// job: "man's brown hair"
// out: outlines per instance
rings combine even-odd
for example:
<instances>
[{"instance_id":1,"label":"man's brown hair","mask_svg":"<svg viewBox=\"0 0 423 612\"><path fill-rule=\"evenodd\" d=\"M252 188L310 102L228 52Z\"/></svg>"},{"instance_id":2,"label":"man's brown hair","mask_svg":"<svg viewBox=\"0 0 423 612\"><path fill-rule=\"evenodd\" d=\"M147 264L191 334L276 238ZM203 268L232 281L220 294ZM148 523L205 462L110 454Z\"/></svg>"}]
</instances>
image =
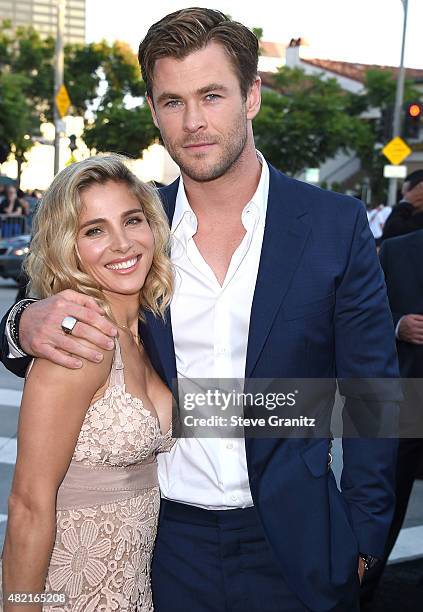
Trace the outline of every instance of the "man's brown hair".
<instances>
[{"instance_id":1,"label":"man's brown hair","mask_svg":"<svg viewBox=\"0 0 423 612\"><path fill-rule=\"evenodd\" d=\"M159 58L170 57L178 59L183 59L191 53L202 49L212 41L222 45L230 59L239 81L242 94L245 99L257 75L258 53L258 41L255 35L245 26L232 20L221 12L216 10L195 7L179 10L166 16L151 26L140 45L138 55L142 74L146 87L147 94L152 100L153 76L155 63Z\"/></svg>"}]
</instances>

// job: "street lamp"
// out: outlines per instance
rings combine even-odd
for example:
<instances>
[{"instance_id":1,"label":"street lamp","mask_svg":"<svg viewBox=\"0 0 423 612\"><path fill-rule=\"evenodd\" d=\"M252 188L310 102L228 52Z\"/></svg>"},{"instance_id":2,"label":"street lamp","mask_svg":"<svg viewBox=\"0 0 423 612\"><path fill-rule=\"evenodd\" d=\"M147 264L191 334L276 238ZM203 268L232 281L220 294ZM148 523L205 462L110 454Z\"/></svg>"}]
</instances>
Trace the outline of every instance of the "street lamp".
<instances>
[{"instance_id":1,"label":"street lamp","mask_svg":"<svg viewBox=\"0 0 423 612\"><path fill-rule=\"evenodd\" d=\"M400 136L401 126L401 114L403 103L405 74L404 61L404 57L407 25L408 7L408 0L401 0L404 12L402 41L400 66L398 71L395 103L393 119L393 126L392 137L394 138ZM389 178L388 206L392 206L396 203L397 185L397 178Z\"/></svg>"},{"instance_id":2,"label":"street lamp","mask_svg":"<svg viewBox=\"0 0 423 612\"><path fill-rule=\"evenodd\" d=\"M64 63L64 43L63 39L64 33L65 0L57 0L57 33L55 51L54 94L54 121L55 127L54 150L54 174L59 173L60 138L62 129L62 122L57 107L56 97L63 83Z\"/></svg>"}]
</instances>

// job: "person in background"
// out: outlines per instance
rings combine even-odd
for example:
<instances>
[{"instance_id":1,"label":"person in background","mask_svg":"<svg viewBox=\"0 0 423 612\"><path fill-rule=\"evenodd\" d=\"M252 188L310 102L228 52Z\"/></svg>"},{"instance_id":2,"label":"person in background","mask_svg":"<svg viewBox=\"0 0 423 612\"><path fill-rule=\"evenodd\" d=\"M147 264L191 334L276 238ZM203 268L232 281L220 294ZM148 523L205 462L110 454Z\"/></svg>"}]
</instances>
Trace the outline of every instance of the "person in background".
<instances>
[{"instance_id":1,"label":"person in background","mask_svg":"<svg viewBox=\"0 0 423 612\"><path fill-rule=\"evenodd\" d=\"M405 179L402 188L402 198L399 203L394 206L390 215L387 219L384 226L381 241L397 236L403 235L423 228L423 169L419 169L408 175Z\"/></svg>"},{"instance_id":2,"label":"person in background","mask_svg":"<svg viewBox=\"0 0 423 612\"><path fill-rule=\"evenodd\" d=\"M367 215L370 229L375 239L376 246L380 246L384 225L386 220L390 215L392 211L391 207L384 204L380 204L372 209L368 210Z\"/></svg>"},{"instance_id":3,"label":"person in background","mask_svg":"<svg viewBox=\"0 0 423 612\"><path fill-rule=\"evenodd\" d=\"M16 187L12 185L7 185L5 191L5 196L0 204L0 214L5 215L12 216L16 216L25 215L27 211L27 206L22 197L19 197Z\"/></svg>"},{"instance_id":4,"label":"person in background","mask_svg":"<svg viewBox=\"0 0 423 612\"><path fill-rule=\"evenodd\" d=\"M383 559L367 572L363 581L361 597L363 608L371 610L371 605L388 559L403 524L413 484L423 459L423 264L423 229L409 234L384 241L380 251L380 260L384 272L390 306L396 331L400 374L403 379L414 379L404 386L404 401L401 408L401 437L399 444L396 471L396 500L395 511L388 538Z\"/></svg>"},{"instance_id":5,"label":"person in background","mask_svg":"<svg viewBox=\"0 0 423 612\"><path fill-rule=\"evenodd\" d=\"M12 185L7 185L5 191L5 196L0 203L0 215L2 216L0 220L1 236L4 238L12 237L20 234L24 234L26 230L26 220L29 209L29 205L24 198L20 196L16 187Z\"/></svg>"}]
</instances>

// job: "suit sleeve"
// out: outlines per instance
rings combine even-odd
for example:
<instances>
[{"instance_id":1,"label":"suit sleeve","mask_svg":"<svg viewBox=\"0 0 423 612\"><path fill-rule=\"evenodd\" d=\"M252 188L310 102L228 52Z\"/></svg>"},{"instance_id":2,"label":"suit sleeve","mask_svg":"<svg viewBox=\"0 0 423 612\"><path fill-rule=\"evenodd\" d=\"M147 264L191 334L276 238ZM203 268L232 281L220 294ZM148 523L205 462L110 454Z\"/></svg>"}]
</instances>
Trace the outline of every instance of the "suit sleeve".
<instances>
[{"instance_id":1,"label":"suit sleeve","mask_svg":"<svg viewBox=\"0 0 423 612\"><path fill-rule=\"evenodd\" d=\"M5 367L14 374L20 377L24 378L28 367L31 361L32 357L13 358L9 358L9 347L6 335L6 325L8 316L13 306L7 311L7 312L1 321L0 326L0 330L1 344L0 348L1 352L0 358Z\"/></svg>"},{"instance_id":2,"label":"suit sleeve","mask_svg":"<svg viewBox=\"0 0 423 612\"><path fill-rule=\"evenodd\" d=\"M383 243L379 254L380 260L381 265L385 276L386 283L388 290L388 298L391 304L392 301L389 295L389 290L390 262L392 257L394 256L392 247L391 240L387 240L389 241ZM395 330L400 319L405 315L410 313L404 312L394 311L391 309L392 316Z\"/></svg>"},{"instance_id":3,"label":"suit sleeve","mask_svg":"<svg viewBox=\"0 0 423 612\"><path fill-rule=\"evenodd\" d=\"M345 412L349 417L367 425L370 421L386 425L384 431L396 432L399 412L398 400L402 397L399 382L395 379L399 376L393 323L389 308L383 276L364 211L360 207L357 211L355 227L350 247L348 262L337 290L335 313L335 338L337 375L341 394L345 396ZM347 503L360 552L382 558L394 508L394 480L396 460L397 442L396 438L365 434L361 436L343 437L343 457L344 463L341 481L342 494ZM371 397L364 394L357 402L358 384L362 381L365 389L369 389L367 379L378 379L373 383ZM392 379L385 384L383 379Z\"/></svg>"}]
</instances>

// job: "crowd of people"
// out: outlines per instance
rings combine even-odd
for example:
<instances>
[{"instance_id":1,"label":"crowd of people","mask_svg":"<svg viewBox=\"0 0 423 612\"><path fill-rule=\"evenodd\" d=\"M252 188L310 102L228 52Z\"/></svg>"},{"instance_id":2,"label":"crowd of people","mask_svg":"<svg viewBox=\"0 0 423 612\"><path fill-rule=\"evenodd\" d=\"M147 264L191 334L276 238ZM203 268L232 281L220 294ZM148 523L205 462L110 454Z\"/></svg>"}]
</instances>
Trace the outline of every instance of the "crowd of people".
<instances>
[{"instance_id":1,"label":"crowd of people","mask_svg":"<svg viewBox=\"0 0 423 612\"><path fill-rule=\"evenodd\" d=\"M42 196L42 192L37 189L28 192L24 192L11 183L7 185L0 185L0 237L7 238L26 233L31 228L31 220L35 210Z\"/></svg>"},{"instance_id":2,"label":"crowd of people","mask_svg":"<svg viewBox=\"0 0 423 612\"><path fill-rule=\"evenodd\" d=\"M65 612L89 610L140 612L359 612L361 587L385 563L408 499L395 502L404 469L396 436L344 436L340 489L331 468L332 436L272 436L223 436L178 436L184 406L175 384L188 380L213 386L223 379L243 380L246 385L270 379L338 380L349 418L376 424L376 431L397 431L402 397L398 353L402 376L410 375L400 351L401 343L423 345L420 289L417 300L396 307L394 281L386 286L364 207L355 199L289 178L273 167L255 147L252 121L260 110L261 83L257 71L259 41L251 30L215 9L193 8L173 12L151 26L139 48L139 60L153 121L182 175L173 183L156 191L130 173L123 157L113 154L96 156L71 165L55 177L35 215L31 248L25 267L29 280L29 297L17 302L4 317L0 327L1 359L9 370L26 379L20 412L17 461L10 497L2 567L4 612L20 610L19 592L39 596L34 609L44 610L42 597L56 594L55 609ZM416 222L415 196L419 186L410 175L405 191L408 229ZM382 384L362 393L353 380L390 379L389 395ZM324 417L330 419L336 385L330 384L329 403L322 403ZM6 209L25 212L16 197L8 197ZM389 280L389 251L382 251L384 268Z\"/></svg>"}]
</instances>

